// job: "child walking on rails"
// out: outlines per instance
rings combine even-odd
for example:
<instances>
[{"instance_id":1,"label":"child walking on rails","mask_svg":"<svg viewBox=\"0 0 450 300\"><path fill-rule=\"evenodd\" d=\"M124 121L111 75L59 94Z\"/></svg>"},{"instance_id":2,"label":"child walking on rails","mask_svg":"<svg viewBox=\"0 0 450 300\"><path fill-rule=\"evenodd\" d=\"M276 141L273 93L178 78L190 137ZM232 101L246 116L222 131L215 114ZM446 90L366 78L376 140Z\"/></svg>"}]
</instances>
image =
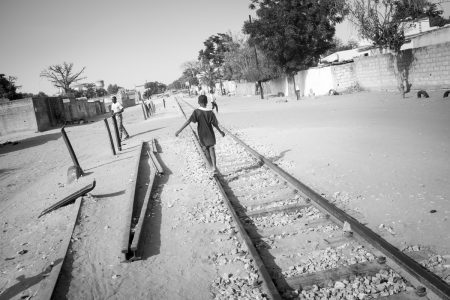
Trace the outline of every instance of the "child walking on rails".
<instances>
[{"instance_id":1,"label":"child walking on rails","mask_svg":"<svg viewBox=\"0 0 450 300\"><path fill-rule=\"evenodd\" d=\"M189 122L197 123L197 128L199 140L202 147L207 157L212 163L212 171L215 176L218 173L216 163L216 158L214 145L216 144L215 133L214 135L213 125L223 137L226 134L219 128L218 121L213 111L206 108L207 104L207 97L204 95L200 95L198 98L199 108L195 109L190 117L183 125L175 134L177 137L181 131L191 123Z\"/></svg>"}]
</instances>

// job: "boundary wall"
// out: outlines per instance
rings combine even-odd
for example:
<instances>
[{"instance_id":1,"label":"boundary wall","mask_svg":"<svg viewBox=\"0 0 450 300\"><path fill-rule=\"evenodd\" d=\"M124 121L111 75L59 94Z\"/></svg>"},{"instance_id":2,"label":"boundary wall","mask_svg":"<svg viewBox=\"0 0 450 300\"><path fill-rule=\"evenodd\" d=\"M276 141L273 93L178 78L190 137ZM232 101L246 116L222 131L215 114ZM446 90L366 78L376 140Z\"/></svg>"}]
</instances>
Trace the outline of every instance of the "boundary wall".
<instances>
[{"instance_id":1,"label":"boundary wall","mask_svg":"<svg viewBox=\"0 0 450 300\"><path fill-rule=\"evenodd\" d=\"M356 58L351 63L312 68L298 72L294 77L296 86L302 96L326 95L332 89L340 93L355 89L379 91L398 91L398 79L397 72L405 74L412 90L450 89L450 42L401 51L402 52L397 63L394 54L381 54L373 56L363 56ZM294 81L286 77L282 77L264 83L263 86L265 95L276 95L281 92L286 96L295 96ZM255 83L246 82L244 83L236 83L236 95L256 95Z\"/></svg>"}]
</instances>

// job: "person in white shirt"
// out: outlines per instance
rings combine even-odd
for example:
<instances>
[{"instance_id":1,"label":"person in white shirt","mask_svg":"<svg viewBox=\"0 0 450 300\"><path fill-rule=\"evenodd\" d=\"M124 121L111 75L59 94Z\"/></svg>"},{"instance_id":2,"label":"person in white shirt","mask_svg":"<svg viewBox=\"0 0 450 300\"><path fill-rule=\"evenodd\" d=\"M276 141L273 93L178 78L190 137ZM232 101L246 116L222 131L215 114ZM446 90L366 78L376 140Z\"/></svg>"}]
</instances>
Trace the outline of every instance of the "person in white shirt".
<instances>
[{"instance_id":1,"label":"person in white shirt","mask_svg":"<svg viewBox=\"0 0 450 300\"><path fill-rule=\"evenodd\" d=\"M125 140L129 138L129 134L128 133L123 125L123 119L122 114L124 110L123 106L118 102L115 96L113 96L111 100L112 100L111 110L113 118L114 117L116 116L118 121L119 137L121 140ZM123 139L122 138L123 133L125 135Z\"/></svg>"},{"instance_id":2,"label":"person in white shirt","mask_svg":"<svg viewBox=\"0 0 450 300\"><path fill-rule=\"evenodd\" d=\"M210 99L211 99L212 109L213 111L215 107L216 109L217 114L218 112L218 106L216 102L216 98L214 94L214 92L211 88L209 95Z\"/></svg>"}]
</instances>

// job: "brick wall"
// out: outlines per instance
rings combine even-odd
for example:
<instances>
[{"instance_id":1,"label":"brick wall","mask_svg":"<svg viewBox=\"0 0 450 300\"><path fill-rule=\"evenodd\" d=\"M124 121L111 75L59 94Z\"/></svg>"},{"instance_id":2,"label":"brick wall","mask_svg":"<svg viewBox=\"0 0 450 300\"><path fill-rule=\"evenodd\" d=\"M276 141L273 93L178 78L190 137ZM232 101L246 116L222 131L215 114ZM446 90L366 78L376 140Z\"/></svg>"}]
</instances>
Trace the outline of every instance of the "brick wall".
<instances>
[{"instance_id":1,"label":"brick wall","mask_svg":"<svg viewBox=\"0 0 450 300\"><path fill-rule=\"evenodd\" d=\"M413 49L404 50L398 65L400 71L407 70L408 80L413 90L422 89L431 89L450 88L450 42ZM362 88L369 90L398 90L397 85L397 77L395 73L394 64L395 60L393 54L382 54L380 55L365 57L361 57L355 60L354 64L356 80Z\"/></svg>"},{"instance_id":2,"label":"brick wall","mask_svg":"<svg viewBox=\"0 0 450 300\"><path fill-rule=\"evenodd\" d=\"M354 70L356 79L360 87L366 90L397 90L397 80L394 73L393 60L393 56L390 54L384 54L382 55L371 56L365 57L355 58L354 63Z\"/></svg>"},{"instance_id":3,"label":"brick wall","mask_svg":"<svg viewBox=\"0 0 450 300\"><path fill-rule=\"evenodd\" d=\"M346 90L350 89L354 87L358 84L354 69L354 63L345 64L332 66L331 67L331 71L333 78L333 88L338 92L342 92Z\"/></svg>"},{"instance_id":4,"label":"brick wall","mask_svg":"<svg viewBox=\"0 0 450 300\"><path fill-rule=\"evenodd\" d=\"M409 83L412 84L412 89L446 88L450 88L450 42L448 43L440 44L413 49L412 54L413 56L411 66L409 73Z\"/></svg>"}]
</instances>

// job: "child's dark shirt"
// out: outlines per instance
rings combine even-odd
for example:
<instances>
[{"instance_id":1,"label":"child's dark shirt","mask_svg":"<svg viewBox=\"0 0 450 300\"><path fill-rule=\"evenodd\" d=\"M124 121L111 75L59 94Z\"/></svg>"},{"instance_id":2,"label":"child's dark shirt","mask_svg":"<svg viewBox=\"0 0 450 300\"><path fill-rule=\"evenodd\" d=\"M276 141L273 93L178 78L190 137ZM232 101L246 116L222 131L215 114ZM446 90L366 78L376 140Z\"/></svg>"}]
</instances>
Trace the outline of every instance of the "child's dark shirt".
<instances>
[{"instance_id":1,"label":"child's dark shirt","mask_svg":"<svg viewBox=\"0 0 450 300\"><path fill-rule=\"evenodd\" d=\"M192 122L197 123L197 128L199 139L201 144L206 147L213 146L216 144L215 134L212 125L218 126L218 122L215 115L212 111L205 108L196 108L193 112L189 119Z\"/></svg>"}]
</instances>

